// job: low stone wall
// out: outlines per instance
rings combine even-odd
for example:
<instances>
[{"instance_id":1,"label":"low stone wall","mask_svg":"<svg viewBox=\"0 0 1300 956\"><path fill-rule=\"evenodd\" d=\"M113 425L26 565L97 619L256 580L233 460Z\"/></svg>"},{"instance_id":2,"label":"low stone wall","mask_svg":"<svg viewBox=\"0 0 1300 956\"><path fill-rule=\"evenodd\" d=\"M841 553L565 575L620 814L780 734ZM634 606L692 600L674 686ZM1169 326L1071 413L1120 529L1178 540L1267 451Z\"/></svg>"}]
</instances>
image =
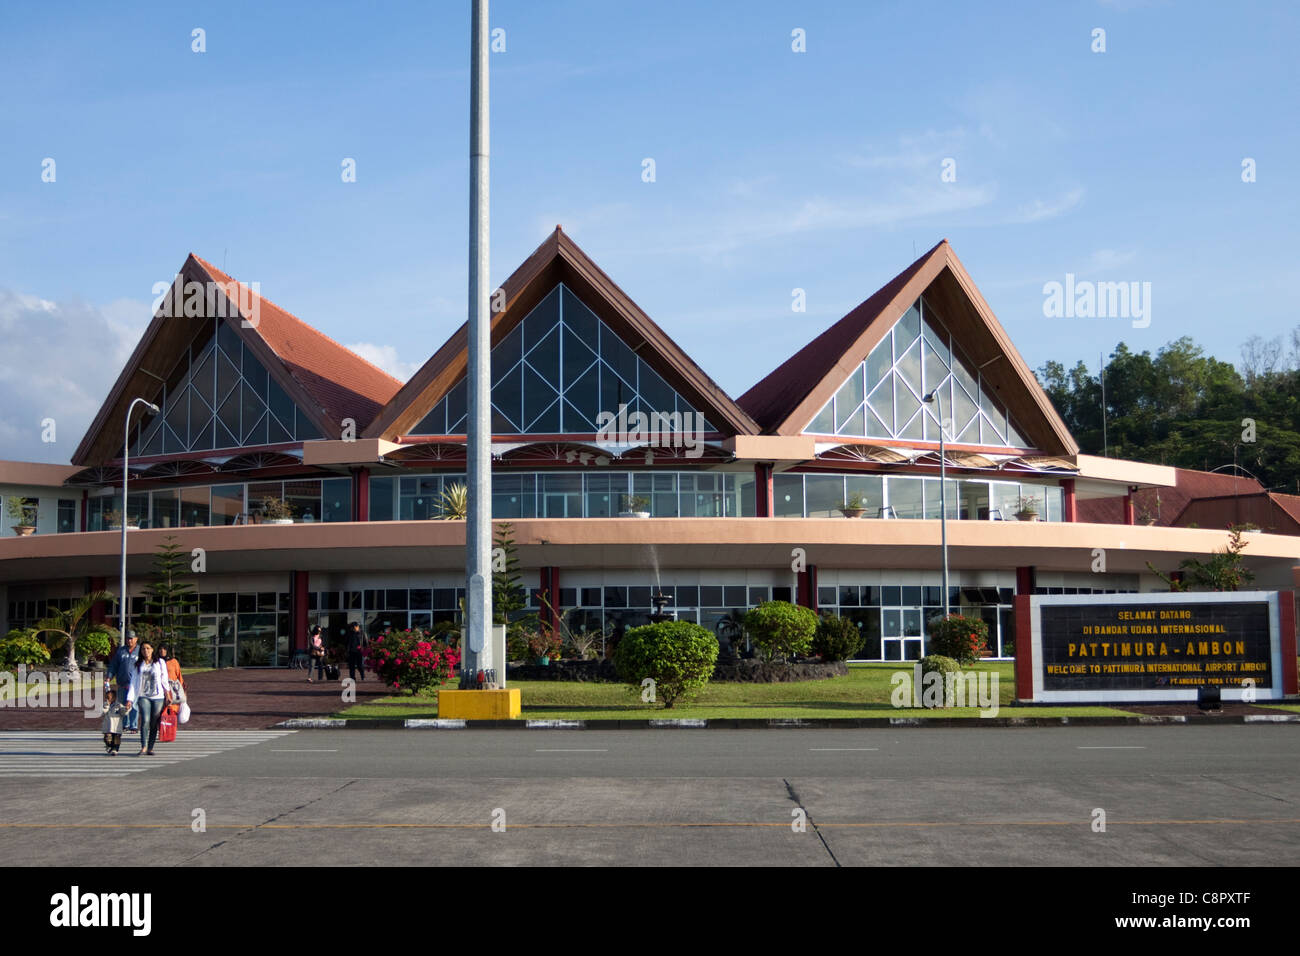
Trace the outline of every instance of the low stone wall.
<instances>
[{"instance_id":1,"label":"low stone wall","mask_svg":"<svg viewBox=\"0 0 1300 956\"><path fill-rule=\"evenodd\" d=\"M714 682L775 683L815 680L848 675L847 663L841 662L800 661L788 663L766 663L756 660L741 660L715 666L711 679ZM507 680L540 680L594 682L617 682L618 678L612 662L608 660L587 660L583 661L555 661L549 664L509 665L507 671Z\"/></svg>"}]
</instances>

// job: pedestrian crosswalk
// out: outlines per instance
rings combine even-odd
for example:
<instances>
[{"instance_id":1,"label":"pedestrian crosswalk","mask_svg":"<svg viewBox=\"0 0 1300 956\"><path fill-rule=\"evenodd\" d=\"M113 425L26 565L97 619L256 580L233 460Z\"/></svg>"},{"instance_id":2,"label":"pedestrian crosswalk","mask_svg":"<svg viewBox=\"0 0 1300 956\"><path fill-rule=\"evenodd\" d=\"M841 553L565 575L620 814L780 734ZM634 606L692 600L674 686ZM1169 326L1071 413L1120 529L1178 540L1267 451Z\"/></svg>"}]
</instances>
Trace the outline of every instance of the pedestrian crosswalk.
<instances>
[{"instance_id":1,"label":"pedestrian crosswalk","mask_svg":"<svg viewBox=\"0 0 1300 956\"><path fill-rule=\"evenodd\" d=\"M78 731L0 731L0 777L61 776L123 776L278 739L296 731L272 730L182 731L173 742L155 744L155 756L136 756L139 749L139 733L123 735L121 750L117 756L106 757L102 734Z\"/></svg>"}]
</instances>

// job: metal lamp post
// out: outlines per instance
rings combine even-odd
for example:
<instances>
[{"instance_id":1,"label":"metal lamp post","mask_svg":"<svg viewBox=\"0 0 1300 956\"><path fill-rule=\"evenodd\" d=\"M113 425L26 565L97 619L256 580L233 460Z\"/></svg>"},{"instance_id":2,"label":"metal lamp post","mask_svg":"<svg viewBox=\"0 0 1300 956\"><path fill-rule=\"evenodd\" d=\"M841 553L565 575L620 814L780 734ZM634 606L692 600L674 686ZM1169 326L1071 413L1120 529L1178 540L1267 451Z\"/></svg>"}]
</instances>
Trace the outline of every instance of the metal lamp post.
<instances>
[{"instance_id":1,"label":"metal lamp post","mask_svg":"<svg viewBox=\"0 0 1300 956\"><path fill-rule=\"evenodd\" d=\"M125 644L127 634L128 606L126 591L127 583L126 559L127 555L128 501L128 482L129 432L131 415L136 404L143 404L150 414L156 414L160 411L159 407L138 396L129 405L124 424L124 438L122 464L123 474L123 487L119 607L119 616L121 631L121 641Z\"/></svg>"},{"instance_id":2,"label":"metal lamp post","mask_svg":"<svg viewBox=\"0 0 1300 956\"><path fill-rule=\"evenodd\" d=\"M949 568L946 523L946 459L944 435L945 431L945 421L940 397L937 389L927 394L922 401L928 405L938 403L939 408L940 444L941 512L942 583L944 618L948 618L950 611L949 588Z\"/></svg>"}]
</instances>

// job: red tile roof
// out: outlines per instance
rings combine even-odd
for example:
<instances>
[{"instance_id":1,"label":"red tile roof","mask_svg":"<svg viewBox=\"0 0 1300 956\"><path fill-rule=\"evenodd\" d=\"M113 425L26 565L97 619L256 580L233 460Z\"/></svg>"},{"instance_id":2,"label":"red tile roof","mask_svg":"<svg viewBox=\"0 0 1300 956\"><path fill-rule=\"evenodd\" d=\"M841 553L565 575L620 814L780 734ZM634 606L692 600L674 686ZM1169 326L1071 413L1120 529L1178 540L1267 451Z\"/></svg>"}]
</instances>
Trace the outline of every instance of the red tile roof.
<instances>
[{"instance_id":1,"label":"red tile roof","mask_svg":"<svg viewBox=\"0 0 1300 956\"><path fill-rule=\"evenodd\" d=\"M1175 488L1141 489L1134 494L1134 508L1139 521L1144 513L1155 517L1157 526L1173 526L1191 501L1199 499L1235 495L1252 495L1264 493L1263 487L1253 479L1217 473L1177 468ZM1077 505L1079 522L1124 524L1123 495L1104 498L1080 499Z\"/></svg>"},{"instance_id":2,"label":"red tile roof","mask_svg":"<svg viewBox=\"0 0 1300 956\"><path fill-rule=\"evenodd\" d=\"M333 434L345 418L355 419L358 435L401 388L402 382L265 298L254 293L242 282L241 302L252 301L244 296L255 296L258 300L258 324L249 330L259 336L280 360L288 372L320 409L326 421L334 425L327 434ZM196 255L192 255L195 261L218 282L227 283L237 281Z\"/></svg>"},{"instance_id":3,"label":"red tile roof","mask_svg":"<svg viewBox=\"0 0 1300 956\"><path fill-rule=\"evenodd\" d=\"M907 283L947 241L943 240L919 258L866 300L818 336L752 387L738 399L738 404L767 432L779 426L830 372L845 353L869 325L881 318L882 312Z\"/></svg>"}]
</instances>

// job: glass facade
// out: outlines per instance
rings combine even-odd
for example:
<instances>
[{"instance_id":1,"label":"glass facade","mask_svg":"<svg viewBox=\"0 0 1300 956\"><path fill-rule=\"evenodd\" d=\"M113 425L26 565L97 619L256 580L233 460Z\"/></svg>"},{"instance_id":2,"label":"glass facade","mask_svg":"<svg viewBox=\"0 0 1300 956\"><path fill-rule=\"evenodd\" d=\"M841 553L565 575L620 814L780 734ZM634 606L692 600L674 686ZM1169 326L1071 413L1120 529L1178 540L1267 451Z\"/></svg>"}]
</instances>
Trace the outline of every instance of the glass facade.
<instances>
[{"instance_id":1,"label":"glass facade","mask_svg":"<svg viewBox=\"0 0 1300 956\"><path fill-rule=\"evenodd\" d=\"M282 498L289 504L296 522L329 521L351 521L351 478L330 478L193 486L129 493L131 524L143 528L194 527L232 525L241 520L256 520L264 497ZM88 531L108 530L114 522L109 514L120 508L121 496L95 496L88 500Z\"/></svg>"},{"instance_id":2,"label":"glass facade","mask_svg":"<svg viewBox=\"0 0 1300 956\"><path fill-rule=\"evenodd\" d=\"M940 481L937 477L800 474L783 473L773 476L774 514L778 517L840 517L840 508L856 496L867 517L938 519L941 513ZM1063 490L1059 486L962 478L946 480L947 518L958 520L1015 520L1020 497L1031 498L1038 503L1039 520L1063 521Z\"/></svg>"},{"instance_id":3,"label":"glass facade","mask_svg":"<svg viewBox=\"0 0 1300 956\"><path fill-rule=\"evenodd\" d=\"M617 416L620 406L626 406L626 414L661 415L653 424L658 433L713 431L713 426L563 284L557 285L491 352L491 427L493 434L595 434L599 431L601 411ZM465 431L466 384L463 379L411 430L413 435L461 434ZM691 415L692 428L686 426L685 415Z\"/></svg>"},{"instance_id":4,"label":"glass facade","mask_svg":"<svg viewBox=\"0 0 1300 956\"><path fill-rule=\"evenodd\" d=\"M805 432L838 436L935 442L940 438L939 422L949 420L944 439L957 443L1018 448L1030 447L989 384L923 296L905 313L808 426ZM922 399L933 391L936 395L935 405L926 405Z\"/></svg>"},{"instance_id":5,"label":"glass facade","mask_svg":"<svg viewBox=\"0 0 1300 956\"><path fill-rule=\"evenodd\" d=\"M216 318L200 320L209 323L206 333L196 339L167 377L163 392L152 399L160 408L160 414L143 417L132 426L129 448L132 458L204 450L235 449L321 438L320 433L270 375L225 319Z\"/></svg>"}]
</instances>

